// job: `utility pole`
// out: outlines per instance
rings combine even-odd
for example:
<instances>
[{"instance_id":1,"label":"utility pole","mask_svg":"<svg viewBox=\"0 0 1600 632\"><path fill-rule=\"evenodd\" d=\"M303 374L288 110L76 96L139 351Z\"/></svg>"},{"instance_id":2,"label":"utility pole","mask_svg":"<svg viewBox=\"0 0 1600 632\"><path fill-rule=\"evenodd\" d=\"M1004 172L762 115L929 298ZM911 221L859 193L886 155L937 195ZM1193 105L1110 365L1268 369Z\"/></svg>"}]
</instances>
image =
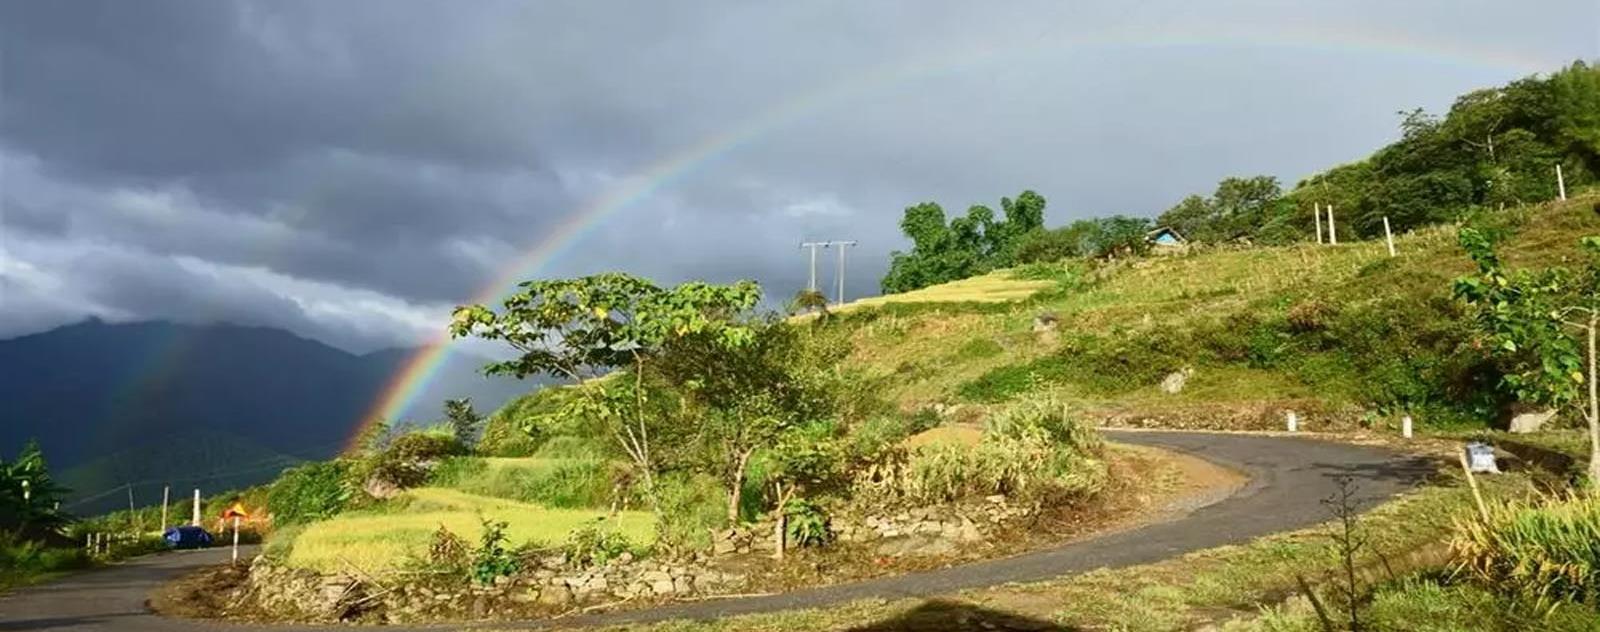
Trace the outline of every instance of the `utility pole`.
<instances>
[{"instance_id":1,"label":"utility pole","mask_svg":"<svg viewBox=\"0 0 1600 632\"><path fill-rule=\"evenodd\" d=\"M804 242L800 244L800 248L809 248L810 252L810 260L809 277L807 289L812 292L817 290L816 275L817 251L819 247L823 248L828 247L829 242Z\"/></svg>"},{"instance_id":2,"label":"utility pole","mask_svg":"<svg viewBox=\"0 0 1600 632\"><path fill-rule=\"evenodd\" d=\"M1329 241L1329 245L1337 245L1337 240L1336 227L1334 218L1333 205L1330 204L1327 208L1328 231Z\"/></svg>"},{"instance_id":3,"label":"utility pole","mask_svg":"<svg viewBox=\"0 0 1600 632\"><path fill-rule=\"evenodd\" d=\"M1555 167L1558 186L1559 199L1563 201L1567 200L1567 198L1564 183L1564 178L1561 166L1558 162Z\"/></svg>"},{"instance_id":4,"label":"utility pole","mask_svg":"<svg viewBox=\"0 0 1600 632\"><path fill-rule=\"evenodd\" d=\"M832 241L827 243L828 247L838 246L838 263L836 272L837 288L837 297L836 302L840 304L844 304L845 272L845 251L847 247L858 245L857 242L852 240L845 241Z\"/></svg>"}]
</instances>

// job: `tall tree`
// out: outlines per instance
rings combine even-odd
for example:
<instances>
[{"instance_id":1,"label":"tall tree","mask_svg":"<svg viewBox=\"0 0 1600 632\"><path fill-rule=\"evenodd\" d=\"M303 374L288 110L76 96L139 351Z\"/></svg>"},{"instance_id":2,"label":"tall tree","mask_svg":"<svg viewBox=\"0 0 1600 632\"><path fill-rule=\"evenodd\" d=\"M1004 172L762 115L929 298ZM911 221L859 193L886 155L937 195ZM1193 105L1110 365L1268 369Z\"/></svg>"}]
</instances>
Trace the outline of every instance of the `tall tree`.
<instances>
[{"instance_id":1,"label":"tall tree","mask_svg":"<svg viewBox=\"0 0 1600 632\"><path fill-rule=\"evenodd\" d=\"M963 215L947 220L943 209L937 203L927 202L906 208L900 223L901 230L912 243L911 251L892 251L889 271L879 284L885 293L898 293L979 274L1015 263L1017 251L1026 240L1042 229L1045 198L1036 192L1024 191L1015 200L1002 198L1003 219L997 219L993 209L983 205L974 205Z\"/></svg>"},{"instance_id":2,"label":"tall tree","mask_svg":"<svg viewBox=\"0 0 1600 632\"><path fill-rule=\"evenodd\" d=\"M487 364L486 373L524 377L538 373L576 380L578 396L569 399L562 416L571 421L590 420L600 423L637 469L653 506L659 508L655 485L657 461L651 446L652 426L662 421L647 410L645 371L668 342L687 335L710 335L721 345L736 346L750 342L752 331L735 319L758 304L761 289L749 280L724 287L693 281L666 290L644 279L616 272L571 279L522 282L518 291L505 298L499 311L479 304L457 307L449 330L453 337L473 336L505 342L521 355L513 359ZM628 388L609 388L597 382L615 370Z\"/></svg>"},{"instance_id":3,"label":"tall tree","mask_svg":"<svg viewBox=\"0 0 1600 632\"><path fill-rule=\"evenodd\" d=\"M469 398L446 399L444 406L444 413L447 421L451 427L455 438L462 447L470 451L475 448L483 421L482 417L475 411Z\"/></svg>"},{"instance_id":4,"label":"tall tree","mask_svg":"<svg viewBox=\"0 0 1600 632\"><path fill-rule=\"evenodd\" d=\"M1455 293L1475 307L1475 323L1488 340L1490 349L1506 363L1504 383L1521 400L1580 410L1588 425L1591 447L1590 480L1600 483L1600 393L1597 389L1597 337L1600 333L1600 236L1584 237L1580 242L1587 260L1580 269L1555 268L1535 271L1508 271L1495 252L1494 243L1486 233L1468 227L1460 232L1460 242L1478 267L1478 274L1456 279Z\"/></svg>"}]
</instances>

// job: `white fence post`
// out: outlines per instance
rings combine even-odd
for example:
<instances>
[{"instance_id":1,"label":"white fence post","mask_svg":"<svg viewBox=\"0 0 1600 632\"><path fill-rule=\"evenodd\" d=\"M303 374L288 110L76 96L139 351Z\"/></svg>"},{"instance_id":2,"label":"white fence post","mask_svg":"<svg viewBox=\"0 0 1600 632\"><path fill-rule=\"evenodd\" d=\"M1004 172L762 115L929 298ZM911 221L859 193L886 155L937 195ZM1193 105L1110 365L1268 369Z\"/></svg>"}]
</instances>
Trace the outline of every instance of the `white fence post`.
<instances>
[{"instance_id":1,"label":"white fence post","mask_svg":"<svg viewBox=\"0 0 1600 632\"><path fill-rule=\"evenodd\" d=\"M1295 411L1289 410L1286 414L1286 421L1287 431L1292 433L1298 431L1298 417Z\"/></svg>"},{"instance_id":2,"label":"white fence post","mask_svg":"<svg viewBox=\"0 0 1600 632\"><path fill-rule=\"evenodd\" d=\"M1389 254L1392 257L1396 256L1396 253L1389 220L1386 215L1383 219L1383 221Z\"/></svg>"},{"instance_id":3,"label":"white fence post","mask_svg":"<svg viewBox=\"0 0 1600 632\"><path fill-rule=\"evenodd\" d=\"M1413 420L1409 414L1402 417L1402 434L1404 438L1411 439L1413 435Z\"/></svg>"}]
</instances>

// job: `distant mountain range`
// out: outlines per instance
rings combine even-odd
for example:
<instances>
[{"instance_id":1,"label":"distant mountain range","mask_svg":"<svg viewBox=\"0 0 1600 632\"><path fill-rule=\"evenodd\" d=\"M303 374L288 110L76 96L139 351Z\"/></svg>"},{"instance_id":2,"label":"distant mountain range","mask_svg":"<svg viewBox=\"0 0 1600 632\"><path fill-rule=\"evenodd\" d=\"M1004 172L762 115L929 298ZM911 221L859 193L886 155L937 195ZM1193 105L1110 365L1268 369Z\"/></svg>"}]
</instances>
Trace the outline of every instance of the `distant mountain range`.
<instances>
[{"instance_id":1,"label":"distant mountain range","mask_svg":"<svg viewBox=\"0 0 1600 632\"><path fill-rule=\"evenodd\" d=\"M0 454L10 458L25 441L37 438L59 480L75 489L70 509L81 514L128 505L127 493L118 487L133 483L136 504L158 502L163 484L174 485L174 496L185 496L197 485L205 494L268 480L289 464L336 454L414 349L388 349L359 356L279 329L222 324L194 325L160 322L109 324L94 319L41 333L0 341ZM426 422L439 417L444 398L470 397L480 412L490 413L510 398L538 387L536 382L484 377L478 371L482 358L454 356L445 362L408 412L408 421Z\"/></svg>"}]
</instances>

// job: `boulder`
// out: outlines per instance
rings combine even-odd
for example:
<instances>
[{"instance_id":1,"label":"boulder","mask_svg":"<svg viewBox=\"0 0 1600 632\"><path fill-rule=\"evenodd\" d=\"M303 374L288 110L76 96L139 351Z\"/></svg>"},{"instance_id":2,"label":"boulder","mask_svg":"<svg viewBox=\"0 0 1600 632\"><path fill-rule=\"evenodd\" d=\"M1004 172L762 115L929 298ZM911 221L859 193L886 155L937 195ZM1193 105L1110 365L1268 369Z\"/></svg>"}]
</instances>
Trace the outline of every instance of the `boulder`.
<instances>
[{"instance_id":1,"label":"boulder","mask_svg":"<svg viewBox=\"0 0 1600 632\"><path fill-rule=\"evenodd\" d=\"M934 536L910 536L902 538L887 539L878 545L875 550L877 554L891 557L914 556L930 556L947 555L956 551L956 545L948 540Z\"/></svg>"},{"instance_id":2,"label":"boulder","mask_svg":"<svg viewBox=\"0 0 1600 632\"><path fill-rule=\"evenodd\" d=\"M1193 368L1185 368L1169 374L1162 380L1160 387L1161 391L1167 394L1176 394L1182 391L1186 384L1187 379L1193 374Z\"/></svg>"},{"instance_id":3,"label":"boulder","mask_svg":"<svg viewBox=\"0 0 1600 632\"><path fill-rule=\"evenodd\" d=\"M571 603L573 599L571 591L564 585L552 585L541 590L537 599L538 603L546 605L561 606L565 606Z\"/></svg>"},{"instance_id":4,"label":"boulder","mask_svg":"<svg viewBox=\"0 0 1600 632\"><path fill-rule=\"evenodd\" d=\"M1543 410L1527 410L1515 413L1510 419L1508 428L1511 433L1530 433L1539 431L1543 425L1551 420L1556 415L1556 411L1551 409Z\"/></svg>"}]
</instances>

